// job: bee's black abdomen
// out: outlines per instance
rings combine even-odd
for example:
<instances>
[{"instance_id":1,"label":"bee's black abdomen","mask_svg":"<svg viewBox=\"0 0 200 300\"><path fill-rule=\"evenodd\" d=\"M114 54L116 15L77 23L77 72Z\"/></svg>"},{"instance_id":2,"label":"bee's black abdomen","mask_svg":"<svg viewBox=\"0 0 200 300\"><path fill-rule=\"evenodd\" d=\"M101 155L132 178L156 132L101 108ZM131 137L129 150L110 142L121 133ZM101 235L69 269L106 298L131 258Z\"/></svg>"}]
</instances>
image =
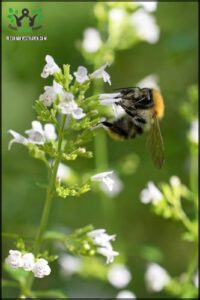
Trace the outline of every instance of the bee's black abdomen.
<instances>
[{"instance_id":1,"label":"bee's black abdomen","mask_svg":"<svg viewBox=\"0 0 200 300\"><path fill-rule=\"evenodd\" d=\"M143 127L145 123L145 121L142 121L142 118L139 118L141 122L141 123L138 122L137 124L134 119L134 118L129 117L128 115L125 115L120 118L114 121L113 123L105 121L101 123L108 128L111 135L113 134L116 138L117 135L119 139L129 139L134 138L138 135L140 135L143 131Z\"/></svg>"},{"instance_id":2,"label":"bee's black abdomen","mask_svg":"<svg viewBox=\"0 0 200 300\"><path fill-rule=\"evenodd\" d=\"M121 119L119 119L112 123L106 121L101 123L103 124L103 125L107 127L110 131L110 132L115 134L116 135L120 138L123 139L127 139L129 138L129 134L128 127L124 126L124 128L121 123Z\"/></svg>"}]
</instances>

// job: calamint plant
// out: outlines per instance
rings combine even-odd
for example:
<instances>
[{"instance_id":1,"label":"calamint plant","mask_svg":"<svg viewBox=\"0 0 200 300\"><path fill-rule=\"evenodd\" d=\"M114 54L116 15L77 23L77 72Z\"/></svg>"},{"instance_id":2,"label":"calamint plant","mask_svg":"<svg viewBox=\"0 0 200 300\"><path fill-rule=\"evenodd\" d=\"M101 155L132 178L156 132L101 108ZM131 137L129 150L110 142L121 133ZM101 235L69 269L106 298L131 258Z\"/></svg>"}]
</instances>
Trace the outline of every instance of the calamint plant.
<instances>
[{"instance_id":1,"label":"calamint plant","mask_svg":"<svg viewBox=\"0 0 200 300\"><path fill-rule=\"evenodd\" d=\"M57 259L57 256L48 254L47 249L43 249L43 242L47 240L54 242L59 242L65 247L66 251L76 255L91 256L99 254L106 258L106 263L112 263L114 259L119 253L113 250L112 242L115 240L116 235L109 235L105 229L95 229L90 225L77 230L69 234L65 234L54 231L47 231L48 219L52 206L53 197L57 195L62 198L78 196L90 191L94 184L103 184L110 191L112 191L115 183L112 177L114 171L110 170L96 174L89 174L71 184L67 175L70 171L67 165L64 164L70 161L74 161L80 157L87 158L93 158L93 153L86 148L87 143L92 140L98 128L102 118L109 116L113 111L106 106L102 105L99 95L86 96L94 80L102 80L111 84L110 77L106 70L109 64L105 64L89 74L85 67L81 66L71 75L69 65L63 65L63 70L58 66L50 55L45 56L46 63L41 74L41 78L53 77L52 86L44 86L44 93L40 95L39 99L35 101L34 108L37 114L37 120L32 121L31 128L25 131L25 135L22 135L13 130L8 130L12 138L9 143L8 148L10 151L14 143L21 144L26 147L32 157L42 161L46 167L48 174L48 182L44 207L37 234L31 245L27 246L25 240L21 239L16 242L15 249L9 250L9 254L5 260L5 269L15 281L3 281L4 285L17 285L20 290L20 297L39 297L41 292L32 290L32 286L34 277L43 278L53 273L51 266L51 262ZM47 295L53 297L66 297L62 292L48 290L46 294L43 290L42 295Z\"/></svg>"}]
</instances>

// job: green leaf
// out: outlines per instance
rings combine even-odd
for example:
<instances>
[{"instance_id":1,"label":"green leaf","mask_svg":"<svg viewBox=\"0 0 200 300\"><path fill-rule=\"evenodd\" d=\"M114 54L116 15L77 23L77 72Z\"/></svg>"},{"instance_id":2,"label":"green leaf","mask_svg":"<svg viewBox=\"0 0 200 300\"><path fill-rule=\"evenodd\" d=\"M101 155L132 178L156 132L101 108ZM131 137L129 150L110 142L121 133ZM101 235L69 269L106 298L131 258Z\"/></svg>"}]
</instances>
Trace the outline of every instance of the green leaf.
<instances>
[{"instance_id":1,"label":"green leaf","mask_svg":"<svg viewBox=\"0 0 200 300\"><path fill-rule=\"evenodd\" d=\"M11 13L13 13L13 9L11 8L9 8L9 13L13 14Z\"/></svg>"},{"instance_id":2,"label":"green leaf","mask_svg":"<svg viewBox=\"0 0 200 300\"><path fill-rule=\"evenodd\" d=\"M56 116L57 110L55 107L50 109L49 109L44 105L42 101L38 100L36 100L34 105L33 107L37 113L38 115L38 119L45 122L49 122L55 124L56 126L57 122Z\"/></svg>"}]
</instances>

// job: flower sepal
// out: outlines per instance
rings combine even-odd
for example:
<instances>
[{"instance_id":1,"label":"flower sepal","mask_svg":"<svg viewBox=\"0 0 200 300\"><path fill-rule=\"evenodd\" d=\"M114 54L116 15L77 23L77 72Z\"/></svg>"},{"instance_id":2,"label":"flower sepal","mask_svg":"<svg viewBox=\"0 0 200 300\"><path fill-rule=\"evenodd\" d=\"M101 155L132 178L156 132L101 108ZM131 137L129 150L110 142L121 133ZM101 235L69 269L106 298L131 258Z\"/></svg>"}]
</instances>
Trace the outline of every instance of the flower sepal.
<instances>
[{"instance_id":1,"label":"flower sepal","mask_svg":"<svg viewBox=\"0 0 200 300\"><path fill-rule=\"evenodd\" d=\"M45 153L44 151L40 149L40 147L35 144L33 144L29 143L27 146L29 153L30 156L36 159L44 161L45 163L47 162Z\"/></svg>"},{"instance_id":2,"label":"flower sepal","mask_svg":"<svg viewBox=\"0 0 200 300\"><path fill-rule=\"evenodd\" d=\"M71 196L71 197L80 196L80 195L85 193L89 191L90 190L90 186L88 182L85 183L79 186L77 185L72 186L68 187L64 186L60 181L59 179L56 183L56 192L59 197L64 198Z\"/></svg>"},{"instance_id":3,"label":"flower sepal","mask_svg":"<svg viewBox=\"0 0 200 300\"><path fill-rule=\"evenodd\" d=\"M38 118L40 121L53 123L53 124L57 125L58 122L57 121L56 115L58 110L57 107L58 100L57 99L55 103L53 103L53 108L49 109L47 108L41 100L36 100L34 105L33 107L36 112L37 112L38 116Z\"/></svg>"},{"instance_id":4,"label":"flower sepal","mask_svg":"<svg viewBox=\"0 0 200 300\"><path fill-rule=\"evenodd\" d=\"M70 73L70 65L68 64L64 64L63 67L63 75L61 79L60 78L60 82L61 82L63 86L66 91L69 91L69 86L72 80L73 80L73 76Z\"/></svg>"}]
</instances>

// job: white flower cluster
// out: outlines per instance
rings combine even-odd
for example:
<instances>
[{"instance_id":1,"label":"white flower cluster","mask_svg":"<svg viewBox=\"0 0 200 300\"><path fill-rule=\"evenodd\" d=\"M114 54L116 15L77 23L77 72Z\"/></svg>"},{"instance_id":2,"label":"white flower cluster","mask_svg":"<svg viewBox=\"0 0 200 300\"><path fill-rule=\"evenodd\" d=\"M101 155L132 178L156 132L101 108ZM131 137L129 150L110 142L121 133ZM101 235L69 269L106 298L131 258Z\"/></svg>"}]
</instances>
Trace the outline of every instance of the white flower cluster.
<instances>
[{"instance_id":1,"label":"white flower cluster","mask_svg":"<svg viewBox=\"0 0 200 300\"><path fill-rule=\"evenodd\" d=\"M151 180L149 183L148 181L146 188L141 191L140 195L140 199L142 203L146 204L151 203L155 205L157 205L164 197L164 195L162 193ZM179 177L175 175L172 175L169 180L170 186L172 189L176 189L181 187L181 181Z\"/></svg>"},{"instance_id":2,"label":"white flower cluster","mask_svg":"<svg viewBox=\"0 0 200 300\"><path fill-rule=\"evenodd\" d=\"M135 34L141 39L153 44L156 43L159 39L160 34L160 30L152 13L156 11L157 7L157 1L149 1L145 2L141 1L134 1L133 3L134 7L136 4L138 7L136 11L129 15L123 7L118 7L110 8L108 11L109 28L114 36L123 35L124 29L126 24L130 23L132 27ZM95 53L100 50L103 44L100 33L96 28L90 27L85 30L83 34L83 38L82 45L83 50L89 53Z\"/></svg>"},{"instance_id":3,"label":"white flower cluster","mask_svg":"<svg viewBox=\"0 0 200 300\"><path fill-rule=\"evenodd\" d=\"M170 279L170 277L166 270L156 263L150 263L147 267L147 269L145 273L145 280L147 287L150 291L159 292L169 283Z\"/></svg>"},{"instance_id":4,"label":"white flower cluster","mask_svg":"<svg viewBox=\"0 0 200 300\"><path fill-rule=\"evenodd\" d=\"M132 14L131 19L132 24L134 29L136 33L141 39L146 41L152 44L156 43L159 39L160 34L160 30L153 15L150 15L148 11L143 8L141 8Z\"/></svg>"},{"instance_id":5,"label":"white flower cluster","mask_svg":"<svg viewBox=\"0 0 200 300\"><path fill-rule=\"evenodd\" d=\"M83 112L82 108L79 107L75 101L73 93L66 92L62 86L54 80L52 86L44 86L44 93L40 95L39 99L42 101L45 106L50 107L57 98L59 99L58 107L63 115L64 114L70 115L75 119L79 120L85 117L85 113ZM83 66L79 66L77 70L74 74L76 81L80 84L82 84L90 79L103 79L104 82L111 84L110 76L105 70L108 65L107 63L98 69L91 74L88 74L88 70ZM46 79L50 74L51 75L61 72L60 68L58 67L53 58L49 55L45 56L46 64L43 69L41 76Z\"/></svg>"},{"instance_id":6,"label":"white flower cluster","mask_svg":"<svg viewBox=\"0 0 200 300\"><path fill-rule=\"evenodd\" d=\"M18 133L12 130L7 131L13 136L13 139L9 142L8 149L10 150L13 143L17 143L26 145L30 143L31 144L36 144L41 145L47 142L56 140L57 136L56 134L54 125L49 123L44 125L44 129L39 121L33 121L32 124L32 128L28 130L25 131L25 132L28 136L28 138L26 138Z\"/></svg>"},{"instance_id":7,"label":"white flower cluster","mask_svg":"<svg viewBox=\"0 0 200 300\"><path fill-rule=\"evenodd\" d=\"M42 258L36 259L32 253L28 253L22 254L20 251L16 250L9 250L9 254L7 258L6 257L5 262L9 265L14 269L22 268L26 271L32 271L35 277L40 278L42 278L49 275L51 272L51 270L48 264L48 261Z\"/></svg>"},{"instance_id":8,"label":"white flower cluster","mask_svg":"<svg viewBox=\"0 0 200 300\"><path fill-rule=\"evenodd\" d=\"M81 84L88 80L90 79L88 78L95 79L103 79L104 82L108 82L111 86L110 76L105 70L107 66L109 66L108 62L98 69L93 72L94 73L88 74L88 70L83 66L79 66L76 73L75 71L74 74L76 81L80 83Z\"/></svg>"},{"instance_id":9,"label":"white flower cluster","mask_svg":"<svg viewBox=\"0 0 200 300\"><path fill-rule=\"evenodd\" d=\"M105 229L97 229L92 231L87 234L93 241L94 245L97 246L97 253L98 253L106 257L107 259L106 263L112 263L114 259L114 257L119 255L119 253L113 250L112 245L110 241L116 240L115 239L116 235L109 235L107 234Z\"/></svg>"}]
</instances>

